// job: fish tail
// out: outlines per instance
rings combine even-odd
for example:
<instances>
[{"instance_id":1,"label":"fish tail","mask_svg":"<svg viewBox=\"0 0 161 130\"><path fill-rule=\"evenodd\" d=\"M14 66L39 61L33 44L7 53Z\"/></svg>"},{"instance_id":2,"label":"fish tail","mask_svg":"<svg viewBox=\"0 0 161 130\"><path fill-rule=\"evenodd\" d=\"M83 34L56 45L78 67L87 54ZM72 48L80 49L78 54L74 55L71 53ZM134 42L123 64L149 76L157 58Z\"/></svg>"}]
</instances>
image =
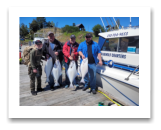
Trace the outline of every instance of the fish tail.
<instances>
[{"instance_id":1,"label":"fish tail","mask_svg":"<svg viewBox=\"0 0 161 130\"><path fill-rule=\"evenodd\" d=\"M60 86L60 85L57 81L54 86Z\"/></svg>"},{"instance_id":2,"label":"fish tail","mask_svg":"<svg viewBox=\"0 0 161 130\"><path fill-rule=\"evenodd\" d=\"M71 83L69 87L70 88L74 88L73 84Z\"/></svg>"},{"instance_id":3,"label":"fish tail","mask_svg":"<svg viewBox=\"0 0 161 130\"><path fill-rule=\"evenodd\" d=\"M49 78L47 78L45 82L45 83L50 82Z\"/></svg>"},{"instance_id":4,"label":"fish tail","mask_svg":"<svg viewBox=\"0 0 161 130\"><path fill-rule=\"evenodd\" d=\"M84 79L82 78L80 82L81 83L85 83Z\"/></svg>"}]
</instances>

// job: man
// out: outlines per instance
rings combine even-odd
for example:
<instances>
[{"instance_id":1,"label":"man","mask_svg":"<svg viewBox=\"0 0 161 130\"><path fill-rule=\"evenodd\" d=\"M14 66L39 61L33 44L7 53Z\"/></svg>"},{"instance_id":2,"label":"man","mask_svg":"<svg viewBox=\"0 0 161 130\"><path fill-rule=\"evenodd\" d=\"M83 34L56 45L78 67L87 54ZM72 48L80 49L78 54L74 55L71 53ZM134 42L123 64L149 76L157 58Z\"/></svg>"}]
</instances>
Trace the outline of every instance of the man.
<instances>
[{"instance_id":1,"label":"man","mask_svg":"<svg viewBox=\"0 0 161 130\"><path fill-rule=\"evenodd\" d=\"M77 62L78 58L78 54L77 50L79 45L76 41L76 39L75 35L71 35L70 38L70 40L65 43L63 47L63 51L65 64L66 81L65 80L66 84L65 88L68 88L70 83L67 75L67 71L69 67L70 61L73 60L74 60L76 64L76 68L78 68ZM78 88L78 84L76 84L76 79L74 79L73 85L75 85L76 89Z\"/></svg>"},{"instance_id":2,"label":"man","mask_svg":"<svg viewBox=\"0 0 161 130\"><path fill-rule=\"evenodd\" d=\"M91 88L89 92L95 94L96 94L96 66L99 62L99 65L102 65L102 62L100 49L97 43L92 40L92 35L89 33L87 33L85 39L85 41L81 43L80 44L77 51L81 57L81 61L79 62L82 62L82 59L88 58L88 72L85 76L84 78L85 84L83 89L82 90L84 91L88 89L89 87ZM89 75L89 80L88 78ZM98 56L98 60L97 58Z\"/></svg>"},{"instance_id":3,"label":"man","mask_svg":"<svg viewBox=\"0 0 161 130\"><path fill-rule=\"evenodd\" d=\"M63 54L62 51L63 44L56 39L55 40L54 33L50 31L48 33L48 40L45 40L43 46L43 54L46 58L47 59L50 57L52 57L53 62L53 66L54 64L56 59L60 59L59 60L61 64L62 67ZM54 89L54 79L52 75L51 74L49 78L50 82L47 83L50 85L51 91L52 91L58 87L55 87ZM60 76L59 81L58 81L61 86L62 84L62 76Z\"/></svg>"},{"instance_id":4,"label":"man","mask_svg":"<svg viewBox=\"0 0 161 130\"><path fill-rule=\"evenodd\" d=\"M32 51L30 53L30 63L28 69L28 73L30 77L30 82L31 94L33 95L37 95L38 90L39 91L43 91L43 89L41 87L41 82L42 68L40 64L42 57L43 52L42 49L42 42L39 40L38 39L35 43L36 49L32 49ZM35 90L35 76L37 79L37 93Z\"/></svg>"}]
</instances>

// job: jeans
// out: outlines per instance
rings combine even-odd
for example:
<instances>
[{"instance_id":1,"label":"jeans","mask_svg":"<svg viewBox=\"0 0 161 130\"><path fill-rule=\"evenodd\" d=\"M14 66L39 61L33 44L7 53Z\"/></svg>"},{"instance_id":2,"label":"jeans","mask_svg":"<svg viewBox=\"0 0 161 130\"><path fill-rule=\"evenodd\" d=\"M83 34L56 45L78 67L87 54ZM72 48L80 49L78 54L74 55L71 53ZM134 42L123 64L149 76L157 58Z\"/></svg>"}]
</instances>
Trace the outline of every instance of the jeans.
<instances>
[{"instance_id":1,"label":"jeans","mask_svg":"<svg viewBox=\"0 0 161 130\"><path fill-rule=\"evenodd\" d=\"M65 61L65 68L66 78L66 82L65 80L66 85L70 85L70 83L69 79L67 75L67 71L69 67L69 64L71 63L66 63ZM73 84L74 85L76 85L76 79L74 79ZM75 62L76 64L76 70L78 67L77 62Z\"/></svg>"},{"instance_id":2,"label":"jeans","mask_svg":"<svg viewBox=\"0 0 161 130\"><path fill-rule=\"evenodd\" d=\"M84 88L85 87L90 87L92 89L96 89L96 64L95 63L93 64L88 64L88 72L85 76L84 78L85 84Z\"/></svg>"}]
</instances>

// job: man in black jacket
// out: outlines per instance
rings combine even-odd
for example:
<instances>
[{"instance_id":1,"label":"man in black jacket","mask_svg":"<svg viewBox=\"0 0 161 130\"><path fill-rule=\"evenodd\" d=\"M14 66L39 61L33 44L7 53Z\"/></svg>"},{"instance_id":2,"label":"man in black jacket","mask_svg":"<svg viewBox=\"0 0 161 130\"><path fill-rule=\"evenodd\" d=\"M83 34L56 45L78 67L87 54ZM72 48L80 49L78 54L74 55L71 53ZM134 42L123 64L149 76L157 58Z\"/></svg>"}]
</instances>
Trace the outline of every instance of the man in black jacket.
<instances>
[{"instance_id":1,"label":"man in black jacket","mask_svg":"<svg viewBox=\"0 0 161 130\"><path fill-rule=\"evenodd\" d=\"M55 40L54 33L50 31L48 33L48 40L44 42L42 49L43 50L43 54L47 60L49 57L52 57L53 62L53 66L54 64L56 59L60 59L59 60L61 64L62 67L63 54L62 52L63 44L56 39ZM52 75L50 75L49 80L50 78L50 82L47 83L49 84L52 91L54 90L54 79ZM62 83L62 76L60 76L59 81L58 81L61 86Z\"/></svg>"}]
</instances>

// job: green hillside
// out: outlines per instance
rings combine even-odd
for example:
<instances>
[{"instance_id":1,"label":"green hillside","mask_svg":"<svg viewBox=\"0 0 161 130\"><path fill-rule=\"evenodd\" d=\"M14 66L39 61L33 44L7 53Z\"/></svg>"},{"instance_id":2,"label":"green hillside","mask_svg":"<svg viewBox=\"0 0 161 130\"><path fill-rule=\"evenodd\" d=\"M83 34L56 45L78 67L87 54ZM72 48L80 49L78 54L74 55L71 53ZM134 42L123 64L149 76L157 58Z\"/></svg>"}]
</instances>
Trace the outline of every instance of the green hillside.
<instances>
[{"instance_id":1,"label":"green hillside","mask_svg":"<svg viewBox=\"0 0 161 130\"><path fill-rule=\"evenodd\" d=\"M56 39L63 43L64 43L69 40L71 35L74 34L76 37L76 41L79 43L83 42L85 39L85 37L86 33L90 33L86 31L75 32L71 33L62 33L61 29L59 28L57 28L56 33ZM54 32L55 34L55 32L54 28L44 28L46 29L42 29L37 32L43 33L44 31L46 38L47 36L47 32L50 31ZM92 39L97 42L98 42L98 37L95 37L93 33L92 32L93 38Z\"/></svg>"},{"instance_id":2,"label":"green hillside","mask_svg":"<svg viewBox=\"0 0 161 130\"><path fill-rule=\"evenodd\" d=\"M90 33L86 31L75 32L71 33L62 33L61 29L59 28L58 27L55 34L55 32L54 28L43 28L45 29L38 30L37 33L44 33L46 39L47 37L47 33L50 31L54 32L56 39L63 43L66 43L64 42L69 41L71 35L74 34L76 37L76 42L80 43L84 41L85 39L85 37L86 33ZM94 35L91 31L90 34L91 32L93 36L92 40L98 43L98 39L100 38L94 36ZM26 37L25 41L21 42L22 44L26 44L30 41L34 41L30 39L28 39Z\"/></svg>"},{"instance_id":3,"label":"green hillside","mask_svg":"<svg viewBox=\"0 0 161 130\"><path fill-rule=\"evenodd\" d=\"M76 37L76 41L79 43L83 42L85 39L86 32L87 33L89 33L85 31L81 31L79 32L67 33L63 33L63 34L57 37L56 38L63 43L64 43L69 40L71 35L74 34ZM92 39L97 42L98 42L98 37L94 37L94 35Z\"/></svg>"}]
</instances>

